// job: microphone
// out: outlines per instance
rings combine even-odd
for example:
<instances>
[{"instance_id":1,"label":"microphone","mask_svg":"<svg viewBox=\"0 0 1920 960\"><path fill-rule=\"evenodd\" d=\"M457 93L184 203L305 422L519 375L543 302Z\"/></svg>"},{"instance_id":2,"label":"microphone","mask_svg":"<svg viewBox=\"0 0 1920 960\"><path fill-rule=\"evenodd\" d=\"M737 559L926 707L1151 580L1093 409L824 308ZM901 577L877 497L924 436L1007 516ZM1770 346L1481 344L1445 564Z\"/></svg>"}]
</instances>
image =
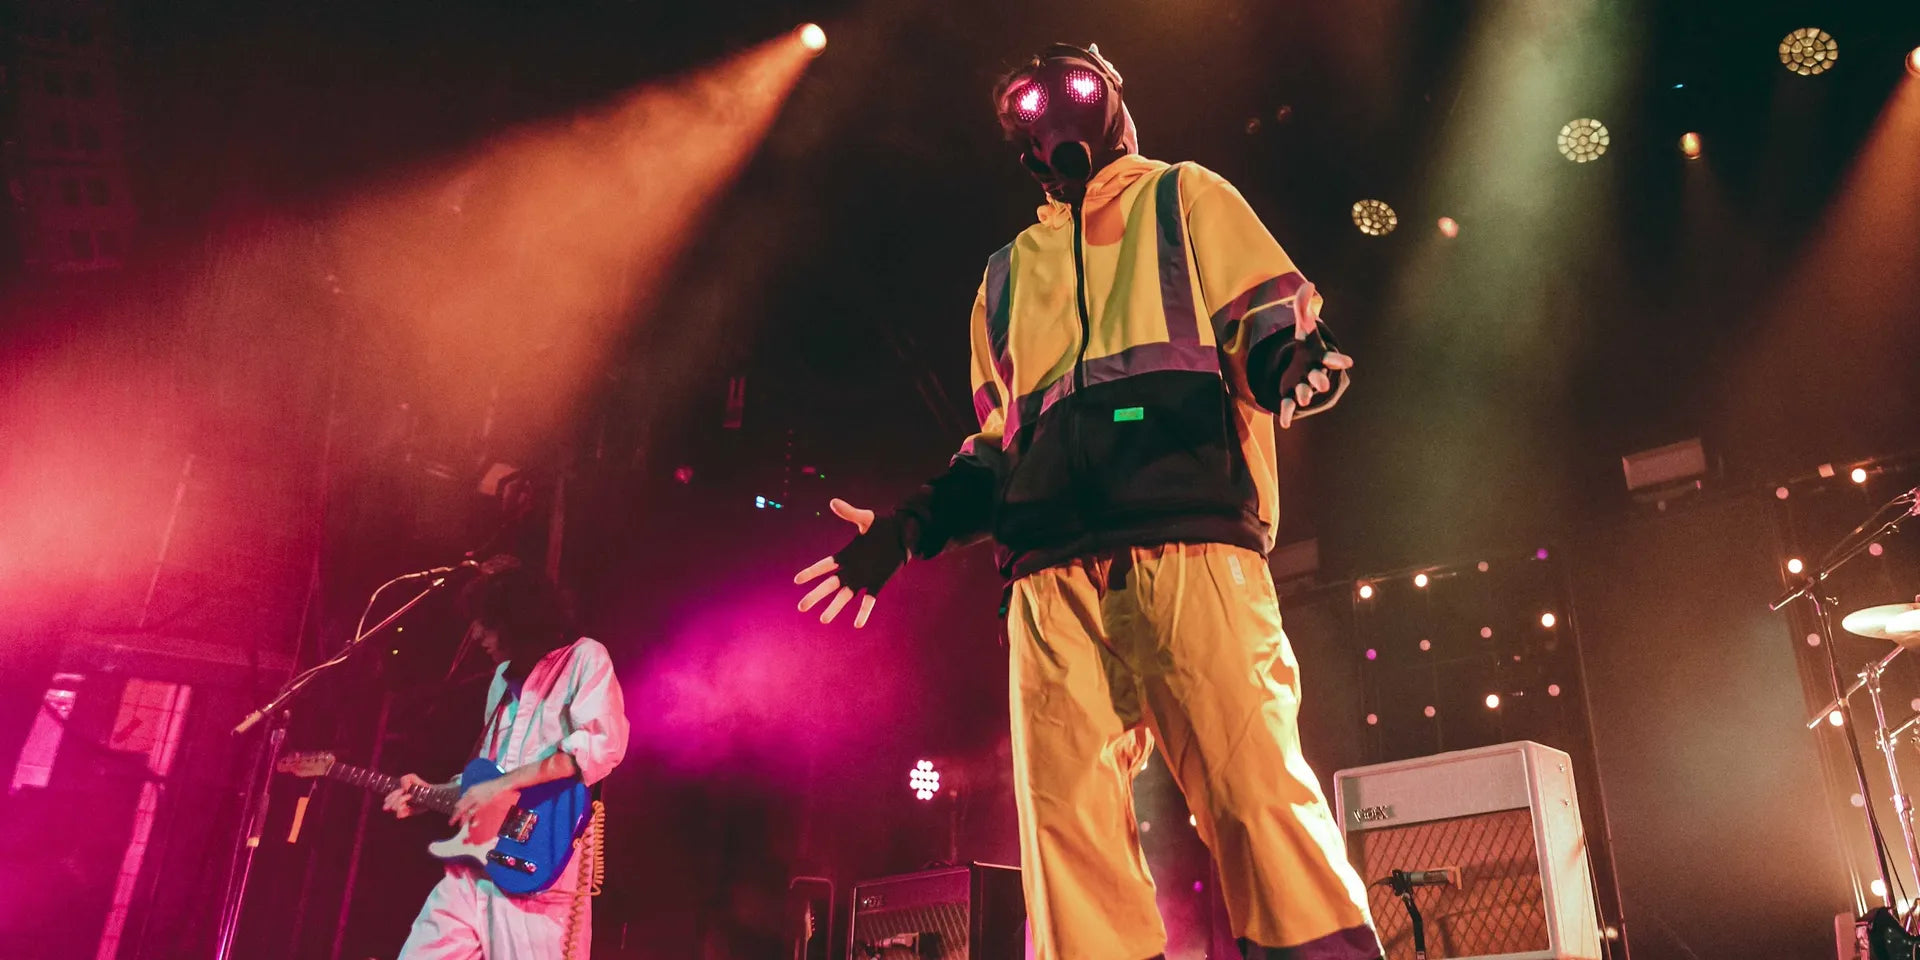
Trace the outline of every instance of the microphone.
<instances>
[{"instance_id":1,"label":"microphone","mask_svg":"<svg viewBox=\"0 0 1920 960\"><path fill-rule=\"evenodd\" d=\"M1425 886L1461 886L1461 870L1457 865L1439 868L1413 871L1395 870L1387 877L1375 882L1374 886L1388 886L1401 893L1411 892L1411 888Z\"/></svg>"},{"instance_id":2,"label":"microphone","mask_svg":"<svg viewBox=\"0 0 1920 960\"><path fill-rule=\"evenodd\" d=\"M450 566L441 566L406 574L396 579L416 579L426 577L438 576L451 573L461 569L470 568L477 568L481 565L475 560L468 558Z\"/></svg>"}]
</instances>

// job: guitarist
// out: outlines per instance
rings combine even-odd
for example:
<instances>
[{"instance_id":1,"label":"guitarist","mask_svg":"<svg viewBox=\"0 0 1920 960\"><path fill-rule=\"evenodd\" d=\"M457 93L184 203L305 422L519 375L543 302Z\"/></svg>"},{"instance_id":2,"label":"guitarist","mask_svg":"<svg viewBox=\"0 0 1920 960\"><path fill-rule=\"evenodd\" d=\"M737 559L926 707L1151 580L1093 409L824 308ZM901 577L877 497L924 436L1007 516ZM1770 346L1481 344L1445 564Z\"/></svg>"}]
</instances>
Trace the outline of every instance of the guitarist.
<instances>
[{"instance_id":1,"label":"guitarist","mask_svg":"<svg viewBox=\"0 0 1920 960\"><path fill-rule=\"evenodd\" d=\"M524 788L573 777L590 785L602 779L623 759L629 732L620 686L606 648L594 639L576 636L553 583L509 558L495 558L461 596L479 643L498 664L489 692L480 754L507 773L474 787L460 796L452 821L479 838L496 834ZM423 906L400 953L401 960L556 960L588 957L591 921L575 860L546 891L527 897L506 896L477 866L451 863ZM400 818L415 813L407 790L429 784L409 773L383 803Z\"/></svg>"}]
</instances>

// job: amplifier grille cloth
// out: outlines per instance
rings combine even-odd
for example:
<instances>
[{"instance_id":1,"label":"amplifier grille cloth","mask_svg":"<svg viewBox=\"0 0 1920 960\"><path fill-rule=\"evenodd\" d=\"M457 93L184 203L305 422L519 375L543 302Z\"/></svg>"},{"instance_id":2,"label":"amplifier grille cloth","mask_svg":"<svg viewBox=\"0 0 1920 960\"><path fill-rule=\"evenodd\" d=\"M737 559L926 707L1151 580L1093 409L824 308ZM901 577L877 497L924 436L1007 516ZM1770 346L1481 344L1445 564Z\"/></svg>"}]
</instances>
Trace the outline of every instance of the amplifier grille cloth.
<instances>
[{"instance_id":1,"label":"amplifier grille cloth","mask_svg":"<svg viewBox=\"0 0 1920 960\"><path fill-rule=\"evenodd\" d=\"M1418 887L1413 894L1424 919L1429 956L1457 958L1544 951L1550 947L1542 885L1530 810L1524 808L1349 833L1349 854L1367 883L1384 878L1394 869L1418 870L1448 866L1461 867L1462 887ZM1369 903L1388 960L1413 960L1412 926L1402 902L1386 887L1369 887Z\"/></svg>"},{"instance_id":2,"label":"amplifier grille cloth","mask_svg":"<svg viewBox=\"0 0 1920 960\"><path fill-rule=\"evenodd\" d=\"M963 901L939 903L911 907L885 908L859 912L854 933L856 960L860 960L861 944L872 944L900 934L935 933L939 936L938 954L920 954L928 960L968 960L968 904ZM902 949L885 952L886 957L912 957L917 955Z\"/></svg>"}]
</instances>

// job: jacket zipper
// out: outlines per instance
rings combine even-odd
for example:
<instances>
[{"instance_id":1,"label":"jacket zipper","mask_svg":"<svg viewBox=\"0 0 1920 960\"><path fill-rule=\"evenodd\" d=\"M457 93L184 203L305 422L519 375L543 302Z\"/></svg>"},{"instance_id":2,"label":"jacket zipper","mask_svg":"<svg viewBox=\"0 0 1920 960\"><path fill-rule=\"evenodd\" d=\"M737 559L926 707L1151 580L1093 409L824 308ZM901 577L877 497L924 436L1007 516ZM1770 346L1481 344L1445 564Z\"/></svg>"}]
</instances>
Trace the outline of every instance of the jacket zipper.
<instances>
[{"instance_id":1,"label":"jacket zipper","mask_svg":"<svg viewBox=\"0 0 1920 960\"><path fill-rule=\"evenodd\" d=\"M1083 466L1084 451L1078 437L1079 406L1085 386L1084 359L1090 340L1090 315L1086 293L1086 282L1082 248L1083 230L1081 204L1075 203L1070 208L1073 230L1073 253L1077 312L1080 328L1080 338L1072 372L1074 389L1067 399L1066 409L1069 475L1068 481L1080 522L1084 525L1087 515L1086 493L1079 479L1088 472Z\"/></svg>"},{"instance_id":2,"label":"jacket zipper","mask_svg":"<svg viewBox=\"0 0 1920 960\"><path fill-rule=\"evenodd\" d=\"M1081 336L1073 370L1075 395L1085 388L1084 358L1090 339L1090 318L1086 294L1082 244L1083 231L1081 207L1076 203L1070 209L1073 228L1073 260L1075 269L1076 301Z\"/></svg>"}]
</instances>

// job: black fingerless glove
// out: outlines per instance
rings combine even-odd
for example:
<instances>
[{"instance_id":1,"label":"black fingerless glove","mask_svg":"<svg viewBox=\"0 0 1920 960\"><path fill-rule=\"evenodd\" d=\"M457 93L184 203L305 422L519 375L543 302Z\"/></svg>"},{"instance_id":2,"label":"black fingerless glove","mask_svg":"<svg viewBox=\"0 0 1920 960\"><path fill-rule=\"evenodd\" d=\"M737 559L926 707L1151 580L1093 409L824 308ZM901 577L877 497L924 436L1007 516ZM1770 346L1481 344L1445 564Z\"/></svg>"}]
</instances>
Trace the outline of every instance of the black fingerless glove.
<instances>
[{"instance_id":1,"label":"black fingerless glove","mask_svg":"<svg viewBox=\"0 0 1920 960\"><path fill-rule=\"evenodd\" d=\"M876 518L866 532L857 535L844 547L832 556L840 567L836 574L844 587L876 595L884 584L908 559L906 527L898 517L889 515Z\"/></svg>"},{"instance_id":2,"label":"black fingerless glove","mask_svg":"<svg viewBox=\"0 0 1920 960\"><path fill-rule=\"evenodd\" d=\"M1304 339L1295 341L1290 330L1284 330L1255 345L1248 357L1247 366L1248 385L1256 403L1271 412L1278 413L1283 400L1291 396L1294 386L1306 379L1310 372L1322 366L1321 362L1326 355L1340 349L1323 323Z\"/></svg>"}]
</instances>

